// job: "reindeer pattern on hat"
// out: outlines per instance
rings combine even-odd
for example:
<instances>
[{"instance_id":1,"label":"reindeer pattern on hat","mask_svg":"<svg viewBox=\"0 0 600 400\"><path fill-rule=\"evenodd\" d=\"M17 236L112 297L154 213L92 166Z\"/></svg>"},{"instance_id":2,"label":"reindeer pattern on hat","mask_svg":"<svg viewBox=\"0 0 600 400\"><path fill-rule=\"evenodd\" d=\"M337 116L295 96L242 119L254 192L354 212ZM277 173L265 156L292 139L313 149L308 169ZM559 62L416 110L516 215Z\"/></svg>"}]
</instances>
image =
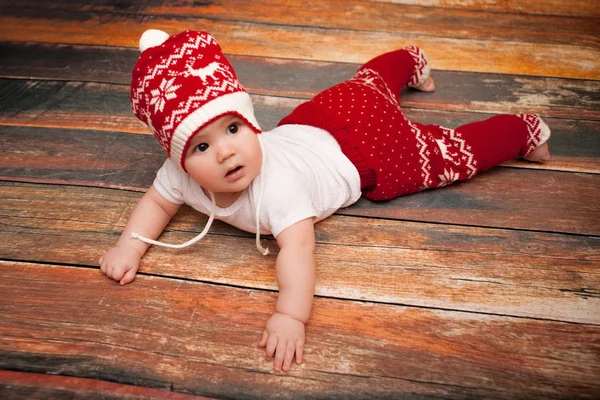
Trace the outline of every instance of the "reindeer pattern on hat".
<instances>
[{"instance_id":1,"label":"reindeer pattern on hat","mask_svg":"<svg viewBox=\"0 0 600 400\"><path fill-rule=\"evenodd\" d=\"M205 84L209 76L214 78L215 73L218 72L224 73L224 74L228 72L227 68L222 64L218 62L214 61L204 67L195 69L189 64L186 65L188 71L184 74L186 77L191 75L192 76L199 77Z\"/></svg>"}]
</instances>

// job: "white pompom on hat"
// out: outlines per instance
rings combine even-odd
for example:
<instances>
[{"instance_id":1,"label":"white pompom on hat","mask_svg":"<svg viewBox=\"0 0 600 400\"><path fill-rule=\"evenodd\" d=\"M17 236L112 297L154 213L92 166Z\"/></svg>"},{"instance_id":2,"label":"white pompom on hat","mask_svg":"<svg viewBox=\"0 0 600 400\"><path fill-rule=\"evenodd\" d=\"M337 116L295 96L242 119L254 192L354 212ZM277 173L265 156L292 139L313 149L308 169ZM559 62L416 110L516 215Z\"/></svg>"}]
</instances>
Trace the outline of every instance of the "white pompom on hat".
<instances>
[{"instance_id":1,"label":"white pompom on hat","mask_svg":"<svg viewBox=\"0 0 600 400\"><path fill-rule=\"evenodd\" d=\"M191 138L195 133L208 124L225 115L236 115L246 122L257 134L262 132L255 117L250 96L240 83L233 68L224 55L217 41L206 32L188 30L172 36L162 31L152 29L143 33L139 43L141 54L132 72L131 103L134 114L149 127L171 160L185 172L184 162Z\"/></svg>"},{"instance_id":2,"label":"white pompom on hat","mask_svg":"<svg viewBox=\"0 0 600 400\"><path fill-rule=\"evenodd\" d=\"M163 31L155 29L150 29L145 31L140 38L139 43L139 48L141 52L142 52L151 47L155 47L162 44L169 38L169 34Z\"/></svg>"}]
</instances>

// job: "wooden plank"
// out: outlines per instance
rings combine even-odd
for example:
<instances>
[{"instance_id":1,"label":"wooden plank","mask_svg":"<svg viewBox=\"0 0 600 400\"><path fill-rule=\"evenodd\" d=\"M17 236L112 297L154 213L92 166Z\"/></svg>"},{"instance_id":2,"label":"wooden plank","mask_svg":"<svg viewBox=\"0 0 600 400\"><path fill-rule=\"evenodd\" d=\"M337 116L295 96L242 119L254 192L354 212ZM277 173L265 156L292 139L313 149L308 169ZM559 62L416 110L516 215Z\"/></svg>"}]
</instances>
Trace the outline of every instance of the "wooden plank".
<instances>
[{"instance_id":1,"label":"wooden plank","mask_svg":"<svg viewBox=\"0 0 600 400\"><path fill-rule=\"evenodd\" d=\"M286 376L276 376L255 345L275 301L274 259L256 255L251 236L219 223L198 247L180 254L152 248L135 283L123 288L101 276L94 264L99 254L114 242L145 181L153 179L153 167L164 158L153 139L143 135L112 135L115 131L142 132L130 114L125 96L110 104L111 85L93 86L94 100L83 101L89 87L70 82L63 86L30 86L28 91L1 91L19 102L0 106L0 115L11 130L22 125L58 128L53 130L29 128L29 136L46 130L47 135L9 152L16 168L6 164L7 179L132 188L135 192L62 186L4 183L0 192L3 226L0 232L0 257L13 260L0 262L0 314L0 368L39 373L46 394L75 396L85 387L82 397L122 398L196 394L228 398L290 398L307 397L352 398L594 398L600 391L600 366L598 194L600 183L589 175L503 169L515 176L494 175L483 182L493 191L462 191L386 205L356 205L357 214L410 219L430 218L421 207L465 223L494 226L507 223L511 229L487 229L337 215L318 225L319 294L310 324L307 363ZM187 18L180 15L189 2L171 1L172 15L143 14L152 9L167 13L162 0L125 4L111 12L99 2L91 3L85 14L67 9L75 3L59 0L52 3L57 13L41 11L41 3L30 15L14 15L32 25L25 28L31 34L39 20L54 26L39 31L65 31L66 25L80 25L86 33L127 26L136 38L135 26L158 24L203 28L212 23L234 38L243 27L258 33L240 32L235 58L248 65L249 77L268 74L253 81L252 96L262 112L261 124L268 127L326 80L306 84L317 67L324 74L352 66L317 60L331 49L331 59L347 59L342 52L367 51L352 40L380 39L393 43L393 28L383 34L362 30L375 25L356 26L361 36L354 36L351 25L363 21L352 14L343 22L313 19L324 26L312 31L310 18L301 26L270 25L264 13L287 9L289 2L262 3L235 15L221 13L219 0L209 5L212 22L194 17L204 8L197 3ZM553 130L564 132L552 145L558 147L559 159L541 169L598 172L598 82L547 78L482 75L441 70L448 74L448 92L407 98L415 119L462 122L501 109L539 108L561 119L550 120ZM568 67L598 80L598 21L569 19L561 38L552 33L560 24L520 29L514 22L567 20L496 15L501 23L468 23L472 35L433 56L455 57L448 65L459 65L455 50L475 51L465 68L473 68L479 46L499 58L502 50L517 60L498 65L517 71L519 57L526 57L524 71L569 73ZM180 242L199 232L206 219L185 207L169 227L164 240ZM541 71L530 42L515 50L499 37L538 40L546 32L545 44L562 43L553 50L542 46L542 57L575 57L565 69L557 63ZM426 32L414 12L409 14L400 41L412 40L413 30L422 42L449 46L456 41L443 30ZM88 67L89 81L104 81L103 73L119 75L136 51L132 48L114 47L109 39L106 54L121 56L112 68ZM245 56L245 43L252 53L270 43L275 33L273 56L291 43L287 57L308 57L317 61L269 60ZM451 19L468 22L473 13L437 9L427 13L438 28ZM581 229L597 236L554 234L512 229ZM110 139L123 151L112 156L127 158L122 164L104 154ZM515 9L523 4L541 6L540 0L526 0L517 5L491 0L487 4ZM5 19L16 6L0 6L0 39L4 37ZM321 53L312 52L313 43L292 47L299 36L322 43ZM60 71L60 62L47 61L56 79L77 80ZM522 200L515 194L533 183L552 184L548 189L537 187ZM79 60L76 55L66 66L82 70L78 62L114 62L113 58ZM485 80L488 93L473 89L468 77ZM29 78L26 71L4 70L0 59L0 74ZM14 388L0 373L0 396ZM20 371L19 390L35 390ZM271 72L296 72L301 65L305 75L267 75ZM534 197L553 210L524 212L539 206ZM55 144L53 134L75 127ZM88 131L97 143L86 150ZM486 222L485 206L497 213ZM292 25L298 16L277 19ZM454 100L464 92L472 102ZM429 42L431 32L446 36ZM584 60L579 56L590 48L592 54ZM271 78L282 88L269 89ZM562 13L560 5L545 13ZM86 162L82 155L99 151ZM356 0L349 0L345 6L362 5ZM129 136L146 137L137 144ZM298 79L289 87L278 83ZM329 39L327 27L337 26Z\"/></svg>"},{"instance_id":2,"label":"wooden plank","mask_svg":"<svg viewBox=\"0 0 600 400\"><path fill-rule=\"evenodd\" d=\"M600 237L593 237L499 230L334 216L316 225L318 278L316 293L320 296L516 316L595 324L600 325ZM7 259L97 267L97 260L107 249L113 246L140 194L102 189L9 183L3 183L0 190L4 228L0 235L0 256ZM222 223L215 223L208 236L190 249L178 252L153 247L142 260L141 273L204 281L241 287L277 290L274 272L274 257L263 257L254 249L254 237ZM176 243L183 242L202 230L207 218L185 206L169 225L162 239ZM273 254L277 255L277 246L272 238L262 238Z\"/></svg>"},{"instance_id":3,"label":"wooden plank","mask_svg":"<svg viewBox=\"0 0 600 400\"><path fill-rule=\"evenodd\" d=\"M148 129L132 114L130 102L129 86L119 85L73 82L12 80L0 79L0 93L12 95L4 97L1 103L0 124L5 125L43 126L60 128L97 129L112 131L143 133L150 133Z\"/></svg>"},{"instance_id":4,"label":"wooden plank","mask_svg":"<svg viewBox=\"0 0 600 400\"><path fill-rule=\"evenodd\" d=\"M598 222L594 215L598 208L599 175L572 174L548 171L504 170L496 169L477 176L473 182L452 185L448 188L408 196L385 203L360 202L351 210L360 214L390 218L447 221L451 217L442 211L449 208L455 211L453 223L464 223L487 226L493 221L494 226L589 234L598 233ZM93 186L126 188L136 190L145 190L153 181L155 172L162 165L165 156L150 135L131 135L123 133L58 129L40 129L24 127L0 127L0 142L3 148L8 149L0 163L0 176L10 180L74 183ZM552 199L552 207L549 213L539 207L540 198ZM426 214L436 205L440 208L434 217ZM511 213L517 213L523 220L516 220ZM530 185L538 180L542 185ZM39 146L40 140L45 144L44 148ZM581 201L585 206L579 207Z\"/></svg>"},{"instance_id":5,"label":"wooden plank","mask_svg":"<svg viewBox=\"0 0 600 400\"><path fill-rule=\"evenodd\" d=\"M155 139L149 135L133 135L107 131L94 131L59 129L45 129L9 127L0 127L0 141L2 149L12 149L5 152L0 160L0 179L29 179L86 185L144 190L153 182L156 172L166 158L164 151L155 143ZM36 134L46 132L43 138Z\"/></svg>"},{"instance_id":6,"label":"wooden plank","mask_svg":"<svg viewBox=\"0 0 600 400\"><path fill-rule=\"evenodd\" d=\"M185 3L181 5L170 4L138 10L138 14L155 16L170 15L186 16L191 15L218 20L231 19L269 24L279 24L295 26L321 27L352 30L375 30L385 32L432 36L435 35L466 39L487 39L492 38L504 41L545 42L594 46L599 44L600 38L593 33L600 27L599 21L591 18L564 18L553 16L532 15L524 13L491 13L482 15L482 10L424 7L420 4L366 3L360 0L329 0L325 2L317 0L304 1L300 3L275 0L254 4L241 0L220 0L200 9ZM556 27L560 27L560 35L557 35ZM389 17L398 14L398 19Z\"/></svg>"},{"instance_id":7,"label":"wooden plank","mask_svg":"<svg viewBox=\"0 0 600 400\"><path fill-rule=\"evenodd\" d=\"M118 83L129 85L131 81L131 71L139 55L139 50L131 48L53 44L26 42L0 42L0 52L3 56L0 60L0 77L11 77L25 79L62 80L88 82Z\"/></svg>"},{"instance_id":8,"label":"wooden plank","mask_svg":"<svg viewBox=\"0 0 600 400\"><path fill-rule=\"evenodd\" d=\"M595 18L600 17L600 5L594 1L586 0L573 0L567 3L560 0L521 0L517 2L508 2L504 0L471 0L467 2L463 0L367 0L362 3L387 3L394 4L396 8L402 6L420 6L434 8L442 8L452 12L454 8L472 11L487 11L504 14L531 14L551 16L578 16L588 18ZM104 12L146 14L148 10L165 9L164 1L156 1L114 6L101 3L83 4L79 5L81 11L90 12ZM167 8L167 14L175 13L182 14L183 7L193 15L201 14L207 12L214 14L218 12L229 11L225 16L231 18L239 11L234 7L224 8L228 3L217 1L195 4L195 8L190 7L188 2L180 0L169 1L170 8ZM349 11L363 11L368 8L391 7L383 5L373 4L362 5L358 0L342 3L348 5ZM73 11L67 7L74 3L66 0L44 4L45 10L62 10ZM31 1L19 1L21 10L39 8L41 4ZM284 7L288 4L275 1L263 2L263 7L269 7L267 12L278 7ZM320 6L314 0L304 2L305 8L313 9ZM238 1L234 4L238 7L247 5ZM366 21L363 26L370 26L372 21ZM389 19L389 14L384 14L385 20ZM336 3L329 0L327 3ZM251 13L251 9L245 13ZM310 20L304 22L310 23Z\"/></svg>"},{"instance_id":9,"label":"wooden plank","mask_svg":"<svg viewBox=\"0 0 600 400\"><path fill-rule=\"evenodd\" d=\"M74 45L100 45L136 47L141 32L151 28L160 29L173 33L189 29L201 29L211 32L220 42L224 51L229 54L265 57L361 63L379 54L401 47L415 45L425 48L434 68L441 70L469 71L600 80L600 50L592 47L553 43L509 42L491 38L481 39L442 37L404 33L346 30L348 29L311 28L277 25L266 25L257 23L196 18L186 20L169 17L148 18L142 22L122 16L116 18L102 19L92 14L75 18L77 23L65 24L64 20L38 17L26 17L0 16L0 25L4 26L0 34L0 41L59 43Z\"/></svg>"},{"instance_id":10,"label":"wooden plank","mask_svg":"<svg viewBox=\"0 0 600 400\"><path fill-rule=\"evenodd\" d=\"M411 4L434 7L440 7L463 8L471 10L478 10L491 11L505 13L526 13L546 15L580 16L587 17L600 17L600 4L594 1L586 0L574 0L569 2L565 2L561 0L521 0L517 2L501 0L469 0L467 3L463 0L367 0L371 2L376 2L400 4Z\"/></svg>"},{"instance_id":11,"label":"wooden plank","mask_svg":"<svg viewBox=\"0 0 600 400\"><path fill-rule=\"evenodd\" d=\"M566 18L558 16L534 15L523 13L485 13L479 10L432 7L417 5L376 2L369 3L359 0L306 0L302 2L294 2L275 0L254 3L243 0L216 0L201 6L185 1L147 2L126 8L116 3L98 3L90 5L83 1L56 2L41 4L29 1L20 1L18 6L4 8L5 15L75 20L84 20L94 15L110 15L114 18L126 15L139 19L143 17L179 19L202 18L218 21L250 22L260 25L337 29L355 31L375 31L397 34L450 37L460 39L470 39L541 43L550 43L596 47L600 44L600 37L594 33L600 28L600 21L588 16L577 18ZM398 14L398 19L389 17ZM556 28L560 26L559 35Z\"/></svg>"},{"instance_id":12,"label":"wooden plank","mask_svg":"<svg viewBox=\"0 0 600 400\"><path fill-rule=\"evenodd\" d=\"M5 400L28 399L71 399L94 400L141 399L187 400L204 400L209 398L143 387L139 387L92 379L31 373L0 370L0 396Z\"/></svg>"},{"instance_id":13,"label":"wooden plank","mask_svg":"<svg viewBox=\"0 0 600 400\"><path fill-rule=\"evenodd\" d=\"M455 184L441 190L433 190L400 197L385 203L371 202L363 198L349 208L338 212L345 215L377 217L405 220L428 221L475 226L496 227L553 232L564 232L597 235L600 231L600 180L598 175L529 170L507 170L493 169L480 174L468 182Z\"/></svg>"},{"instance_id":14,"label":"wooden plank","mask_svg":"<svg viewBox=\"0 0 600 400\"><path fill-rule=\"evenodd\" d=\"M72 129L95 130L106 130L111 137L119 135L113 131L136 133L149 133L148 129L137 120L130 110L128 86L91 83L47 81L28 81L0 79L0 93L9 93L0 104L0 125L61 128L70 130L59 135L64 141L69 142L68 133L79 135ZM551 143L554 160L550 163L536 164L520 161L508 163L516 167L579 172L600 173L600 121L546 118L553 131ZM258 121L265 131L275 127L279 120L292 111L303 100L259 95L252 95ZM428 110L409 106L404 109L407 117L414 120L454 127L490 117L492 114L483 114L478 110L466 112L450 112L443 109ZM17 154L16 165L21 165L23 147L26 142L35 139L25 137L29 134L54 135L48 131L40 133L26 129L17 131L18 138L14 148L7 146L8 152ZM99 141L97 151L106 144L106 137L98 132L94 137ZM4 135L12 135L13 128L0 128ZM433 108L443 107L447 99L442 98ZM411 93L406 96L410 105L410 98L419 99L417 94ZM148 143L143 147L151 152L152 144ZM486 106L494 106L492 100ZM536 110L520 109L524 112ZM156 154L161 153L157 145Z\"/></svg>"},{"instance_id":15,"label":"wooden plank","mask_svg":"<svg viewBox=\"0 0 600 400\"><path fill-rule=\"evenodd\" d=\"M350 208L338 211L344 214L386 218L532 230L598 235L600 231L600 221L597 217L600 212L600 175L542 170L496 168L478 175L469 182L458 183L445 188L404 196L388 202L373 202L363 199ZM0 126L0 146L8 150L0 161L0 178L8 180L70 184L122 188L143 191L153 182L155 173L162 164L165 156L151 135L135 135L113 132Z\"/></svg>"},{"instance_id":16,"label":"wooden plank","mask_svg":"<svg viewBox=\"0 0 600 400\"><path fill-rule=\"evenodd\" d=\"M433 70L438 90L428 95L409 89L402 94L403 107L447 110L452 111L471 111L501 113L537 113L545 116L600 120L600 81L594 81L447 71ZM0 62L0 76L9 77L115 83L130 85L131 70L139 54L136 49L23 43L0 43L0 53L4 55ZM307 99L321 91L352 76L360 66L359 64L272 59L234 55L229 57L241 81L250 93L268 96ZM0 91L10 90L17 93L24 91L17 83L1 80ZM22 82L28 90L41 90L38 84ZM101 94L107 95L118 88L104 87ZM83 85L82 90L93 90Z\"/></svg>"},{"instance_id":17,"label":"wooden plank","mask_svg":"<svg viewBox=\"0 0 600 400\"><path fill-rule=\"evenodd\" d=\"M600 374L599 348L600 327L545 321L430 310L388 305L317 298L308 326L305 363L286 374L275 375L256 344L276 298L274 293L156 277L139 277L134 284L124 288L101 277L97 271L72 267L0 262L1 275L0 289L7 299L0 306L3 317L0 323L0 368L107 380L139 386L170 387L175 391L217 397L274 398L319 397L360 398L364 397L493 398L529 397L590 398L600 390L596 377Z\"/></svg>"}]
</instances>

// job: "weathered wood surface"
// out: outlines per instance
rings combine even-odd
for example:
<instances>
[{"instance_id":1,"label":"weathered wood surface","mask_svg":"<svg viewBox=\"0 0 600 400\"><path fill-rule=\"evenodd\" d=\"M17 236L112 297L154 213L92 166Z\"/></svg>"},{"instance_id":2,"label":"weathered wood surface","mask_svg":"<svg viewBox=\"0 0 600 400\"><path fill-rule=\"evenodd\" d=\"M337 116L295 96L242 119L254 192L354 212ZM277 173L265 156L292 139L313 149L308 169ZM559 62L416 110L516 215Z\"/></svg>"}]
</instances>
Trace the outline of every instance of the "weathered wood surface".
<instances>
[{"instance_id":1,"label":"weathered wood surface","mask_svg":"<svg viewBox=\"0 0 600 400\"><path fill-rule=\"evenodd\" d=\"M517 1L495 0L473 0L469 1L459 0L367 0L373 2L378 2L400 4L415 4L425 6L463 8L474 10L482 10L498 12L514 13L573 16L592 17L600 17L600 4L594 1L586 0L574 0L569 2L565 2L560 0L523 0Z\"/></svg>"},{"instance_id":2,"label":"weathered wood surface","mask_svg":"<svg viewBox=\"0 0 600 400\"><path fill-rule=\"evenodd\" d=\"M540 318L555 320L600 324L600 272L597 268L600 257L600 238L502 230L491 231L478 228L410 223L399 225L386 221L336 216L316 227L317 241L316 260L318 267L318 295L340 298ZM58 264L95 266L103 251L115 242L140 194L102 189L7 183L0 186L4 231L0 233L0 252L10 259ZM210 235L191 249L183 251L150 250L143 260L141 272L154 275L175 277L249 288L277 290L272 257L264 257L254 250L254 237L217 223ZM163 239L172 242L183 242L201 229L206 219L188 209L167 227ZM264 240L276 256L278 248L273 240Z\"/></svg>"},{"instance_id":3,"label":"weathered wood surface","mask_svg":"<svg viewBox=\"0 0 600 400\"><path fill-rule=\"evenodd\" d=\"M557 171L497 169L480 174L471 182L455 184L443 189L406 196L382 203L361 200L351 208L340 210L340 214L484 226L596 235L600 233L600 174L576 174ZM72 182L85 185L144 190L153 182L155 173L164 161L164 155L152 136L99 131L0 126L0 143L6 150L4 159L0 161L0 178L33 182L66 183ZM552 207L543 207L544 202L551 202Z\"/></svg>"},{"instance_id":4,"label":"weathered wood surface","mask_svg":"<svg viewBox=\"0 0 600 400\"><path fill-rule=\"evenodd\" d=\"M309 8L321 11L325 8L335 11L340 9L340 5L346 6L345 16L352 18L365 18L361 15L354 15L358 11L374 12L370 8L389 10L393 16L398 13L398 8L383 5L369 4L377 2L411 6L438 7L451 12L455 9L464 9L472 11L489 11L512 14L538 14L548 16L579 16L589 18L600 17L600 5L594 1L586 0L572 0L567 4L560 0L521 0L517 2L508 2L504 0L474 0L466 2L462 0L377 0L329 1L324 4L320 4L314 0L303 2L304 8ZM199 7L202 12L220 15L232 19L233 14L237 16L238 10L242 11L247 18L260 18L264 16L254 11L259 7L262 13L268 14L277 11L290 11L290 7L296 7L293 2L266 1L252 9L248 9L248 4L239 0L235 1L210 1L198 2L192 6L189 1L175 0L168 3L170 7L165 7L163 0L139 2L121 2L116 5L104 3L81 4L81 10L91 12L122 12L142 14L159 13L168 15L175 14L180 15L185 11L191 14L198 13ZM43 5L46 9L68 11L72 11L72 1L60 0ZM18 2L22 9L36 9L40 6L39 2L30 0ZM359 28L369 27L372 21L362 19ZM382 13L379 22L386 23L391 15ZM311 24L311 19L302 21L306 24ZM326 25L328 26L333 22L325 19ZM233 4L237 7L223 7ZM284 18L289 16L278 16ZM253 12L251 16L247 14Z\"/></svg>"},{"instance_id":5,"label":"weathered wood surface","mask_svg":"<svg viewBox=\"0 0 600 400\"><path fill-rule=\"evenodd\" d=\"M69 19L84 21L91 19L98 15L108 15L116 19L124 16L153 17L158 24L167 19L187 20L196 17L211 21L230 21L233 9L237 20L250 21L254 24L289 27L305 27L372 32L375 22L377 31L398 35L431 36L432 28L454 38L463 39L494 39L500 41L512 41L593 46L600 45L600 38L595 31L600 25L595 18L567 18L551 15L534 15L522 13L489 13L490 18L482 18L481 10L450 8L425 7L418 5L402 4L371 3L360 0L307 0L300 2L264 1L257 3L244 0L219 0L201 4L191 4L187 1L161 1L133 2L128 5L117 3L95 3L68 0L48 2L30 1L20 1L12 7L5 7L3 14L9 16L31 15L35 18L64 18L66 13ZM556 26L561 26L561 34L555 36ZM389 18L394 14L398 14L398 18ZM456 26L462 27L457 31Z\"/></svg>"},{"instance_id":6,"label":"weathered wood surface","mask_svg":"<svg viewBox=\"0 0 600 400\"><path fill-rule=\"evenodd\" d=\"M0 370L0 394L3 400L24 399L31 400L60 399L107 400L128 399L132 400L139 399L174 400L204 400L209 398L198 396L190 395L164 390L121 384L94 379L61 376Z\"/></svg>"},{"instance_id":7,"label":"weathered wood surface","mask_svg":"<svg viewBox=\"0 0 600 400\"><path fill-rule=\"evenodd\" d=\"M402 96L403 107L408 108L499 113L537 113L544 116L596 120L600 120L600 82L591 80L578 80L542 77L501 75L439 70L433 64L433 74L437 83L437 92L425 94L410 90L405 91ZM0 77L73 81L79 84L81 92L69 93L70 97L80 95L76 101L85 101L82 97L97 97L98 93L87 93L87 91L99 91L98 86L81 85L81 82L119 83L128 86L131 78L131 70L140 52L135 49L6 42L0 44ZM352 76L361 64L287 60L233 55L231 61L241 81L249 92L256 95L302 99L309 99L320 91ZM53 90L38 82L14 82L1 80L1 90L19 94L27 90L58 91L66 89L56 82L48 83ZM117 93L123 96L129 90L119 87L101 86L103 96L109 96L108 104L114 101L111 97ZM2 104L2 108L14 106L9 104ZM127 108L120 107L121 112L128 112ZM120 101L129 101L123 97Z\"/></svg>"},{"instance_id":8,"label":"weathered wood surface","mask_svg":"<svg viewBox=\"0 0 600 400\"><path fill-rule=\"evenodd\" d=\"M598 235L600 231L600 180L600 176L587 174L549 173L538 171L501 171L497 169L479 175L472 179L473 186L462 183L449 187L445 191L437 190L432 193L420 193L391 200L389 204L375 203L362 199L349 209L341 211L342 214L353 215L375 216L396 219L430 221L492 227L500 227Z\"/></svg>"},{"instance_id":9,"label":"weathered wood surface","mask_svg":"<svg viewBox=\"0 0 600 400\"><path fill-rule=\"evenodd\" d=\"M131 7L86 7L84 3L66 2L44 8L45 1L30 8L18 3L0 8L0 41L26 41L47 43L86 44L137 47L137 39L143 30L153 28L176 32L191 28L209 31L215 35L229 54L325 61L362 62L385 51L414 44L427 50L429 56L437 69L593 79L600 78L598 39L597 33L600 23L597 18L576 18L551 16L503 14L475 12L456 9L387 4L382 2L365 3L356 1L354 11L346 1L315 2L294 7L292 2L273 2L262 7L245 1L221 3L215 2L210 5L180 6L171 4L156 8L151 6ZM555 26L561 26L561 35L555 35ZM432 29L444 34L432 37ZM236 10L237 19L232 19L232 9ZM23 30L24 25L36 28ZM371 26L377 22L376 32Z\"/></svg>"},{"instance_id":10,"label":"weathered wood surface","mask_svg":"<svg viewBox=\"0 0 600 400\"><path fill-rule=\"evenodd\" d=\"M525 397L590 398L600 390L597 379L600 327L559 322L433 310L321 298L316 299L308 330L306 362L288 375L275 376L270 373L271 365L255 345L273 304L276 293L160 277L139 276L135 284L122 288L106 279L96 270L55 265L0 262L0 290L12 301L0 303L3 318L0 367L110 380L118 379L120 383L165 388L209 396L256 398L272 397L293 398L300 396L358 398L370 397L391 398L402 392L411 397L494 398Z\"/></svg>"},{"instance_id":11,"label":"weathered wood surface","mask_svg":"<svg viewBox=\"0 0 600 400\"><path fill-rule=\"evenodd\" d=\"M600 111L600 96L592 90L600 90L600 85L592 82L573 88L572 94L579 93L581 100L566 103L551 104L561 90L564 95L568 84L558 88L555 94L531 107L503 107L501 103L508 103L515 97L505 90L499 90L495 96L481 101L458 104L448 107L451 91L438 90L441 94L426 94L407 91L403 101L407 117L419 121L453 127L489 117L493 114L483 114L495 106L499 112L547 113L552 116L563 116L568 113L577 119L546 118L554 132L552 141L554 160L547 164L516 163L512 161L511 165L523 167L598 173L600 169L600 134L600 116L589 115L590 105ZM0 79L0 95L5 100L0 100L0 125L12 125L86 129L142 133L148 133L148 129L137 120L130 111L128 86L111 84L51 81ZM281 96L286 94L276 93L277 96L257 94L253 96L259 122L265 130L273 128L281 118L288 114L303 98L293 99ZM444 86L444 81L457 88L464 88L457 94L466 99L471 90L484 98L489 91L484 85L477 90L474 84L457 85L453 74L438 81L438 86ZM327 79L325 83L320 82L323 88L335 83ZM446 112L455 108L466 110L462 112ZM519 98L525 103L527 94ZM307 97L314 93L308 92L303 95ZM282 70L277 70L279 76L283 75ZM504 81L498 85L505 85L510 82ZM571 111L564 111L570 107Z\"/></svg>"},{"instance_id":12,"label":"weathered wood surface","mask_svg":"<svg viewBox=\"0 0 600 400\"><path fill-rule=\"evenodd\" d=\"M600 388L600 97L600 7L597 1L412 0L209 1L82 2L0 1L0 294L0 398L192 398L198 395L225 398L597 398ZM168 30L203 29L215 34L252 97L261 127L269 130L301 101L353 74L360 64L378 53L411 44L423 46L432 62L437 90L430 95L406 90L401 99L408 118L453 127L500 113L540 113L554 130L550 144L554 161L541 165L516 161L479 176L470 182L377 204L363 200L316 225L318 277L316 307L309 323L306 362L287 375L275 375L256 344L276 299L274 257L259 256L252 236L217 221L206 238L186 251L149 250L134 284L122 287L100 274L97 258L115 242L132 209L164 159L163 150L131 114L128 100L130 72L137 56L137 39L146 27ZM179 243L199 233L207 218L184 206L161 238ZM278 252L272 236L262 239L276 256Z\"/></svg>"},{"instance_id":13,"label":"weathered wood surface","mask_svg":"<svg viewBox=\"0 0 600 400\"><path fill-rule=\"evenodd\" d=\"M434 71L439 89L431 95L407 90L401 98L408 118L453 127L484 118L487 113L538 113L545 116L570 118L548 120L553 129L553 162L541 165L511 161L511 166L585 172L598 172L600 165L597 159L600 149L597 120L600 116L600 86L597 81L578 81L549 78L529 78L441 71ZM129 111L129 90L127 86L93 83L0 79L0 93L5 100L0 102L0 124L17 125L62 127L144 133L148 132ZM253 57L234 57L233 62L240 76L253 96L259 120L264 129L270 129L299 103L319 91L352 75L358 66L354 64L322 63L274 60L265 60ZM126 84L129 80L129 71L138 51L121 49L113 50L76 46L23 45L12 43L0 46L0 51L8 56L0 61L0 73L25 77L82 81L98 81ZM325 70L315 77L314 69ZM117 60L110 63L105 60Z\"/></svg>"},{"instance_id":14,"label":"weathered wood surface","mask_svg":"<svg viewBox=\"0 0 600 400\"><path fill-rule=\"evenodd\" d=\"M130 110L128 88L119 86L89 83L70 83L27 81L19 81L0 79L0 95L6 93L5 102L0 101L3 107L0 111L0 123L3 141L11 141L10 135L22 136L38 130L32 129L14 129L8 127L50 127L60 129L106 131L106 135L98 132L96 136L102 146L106 144L106 136L113 136L120 132L149 134L149 130L134 117ZM551 163L535 164L522 161L510 161L506 165L522 168L595 173L600 173L600 121L546 118L553 131L552 143L553 159ZM258 95L252 95L258 121L265 130L275 127L278 121L290 112L301 100ZM434 110L407 108L405 113L409 119L452 127L487 118L493 115L476 112L445 112L441 110ZM147 139L148 151L154 151L155 155L163 154L152 139L130 138L126 135L122 135L122 141L131 140L137 144ZM7 147L7 154L16 152L21 155L24 144L15 143L15 148ZM54 135L50 131L39 130L38 135ZM94 146L92 137L85 137L91 141L90 146Z\"/></svg>"}]
</instances>

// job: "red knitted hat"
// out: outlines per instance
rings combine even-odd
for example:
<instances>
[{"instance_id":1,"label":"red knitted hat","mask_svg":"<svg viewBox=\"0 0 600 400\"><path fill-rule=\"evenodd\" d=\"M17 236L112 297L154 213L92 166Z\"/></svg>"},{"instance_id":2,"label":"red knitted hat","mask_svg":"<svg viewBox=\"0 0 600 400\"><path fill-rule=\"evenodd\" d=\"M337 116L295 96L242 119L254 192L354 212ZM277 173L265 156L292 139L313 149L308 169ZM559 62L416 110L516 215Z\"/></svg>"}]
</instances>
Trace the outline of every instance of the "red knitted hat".
<instances>
[{"instance_id":1,"label":"red knitted hat","mask_svg":"<svg viewBox=\"0 0 600 400\"><path fill-rule=\"evenodd\" d=\"M157 30L147 30L140 39L141 54L132 72L131 103L134 114L151 129L170 159L185 171L184 162L185 156L190 140L197 131L222 116L232 114L241 118L258 134L261 130L255 118L250 97L238 80L234 70L224 55L216 40L207 32L187 31L169 37L167 33Z\"/></svg>"}]
</instances>

